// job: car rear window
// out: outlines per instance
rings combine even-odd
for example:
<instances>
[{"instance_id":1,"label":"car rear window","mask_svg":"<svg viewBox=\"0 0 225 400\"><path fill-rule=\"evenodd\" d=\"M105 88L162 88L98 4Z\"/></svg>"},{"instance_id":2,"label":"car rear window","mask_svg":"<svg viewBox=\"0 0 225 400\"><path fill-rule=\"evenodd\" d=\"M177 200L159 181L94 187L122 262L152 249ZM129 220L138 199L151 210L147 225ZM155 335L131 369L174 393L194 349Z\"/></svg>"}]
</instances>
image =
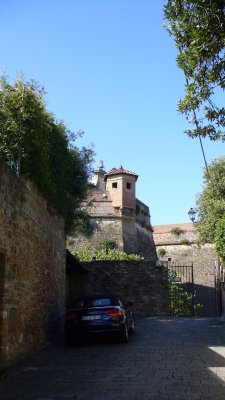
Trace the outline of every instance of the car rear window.
<instances>
[{"instance_id":1,"label":"car rear window","mask_svg":"<svg viewBox=\"0 0 225 400\"><path fill-rule=\"evenodd\" d=\"M118 304L118 302L116 302L114 298L103 297L101 298L92 298L80 299L74 302L73 306L76 308L94 307L109 306Z\"/></svg>"},{"instance_id":2,"label":"car rear window","mask_svg":"<svg viewBox=\"0 0 225 400\"><path fill-rule=\"evenodd\" d=\"M113 303L112 299L108 298L103 298L99 299L93 299L91 302L91 306L95 307L100 306L104 306L113 305L114 301Z\"/></svg>"}]
</instances>

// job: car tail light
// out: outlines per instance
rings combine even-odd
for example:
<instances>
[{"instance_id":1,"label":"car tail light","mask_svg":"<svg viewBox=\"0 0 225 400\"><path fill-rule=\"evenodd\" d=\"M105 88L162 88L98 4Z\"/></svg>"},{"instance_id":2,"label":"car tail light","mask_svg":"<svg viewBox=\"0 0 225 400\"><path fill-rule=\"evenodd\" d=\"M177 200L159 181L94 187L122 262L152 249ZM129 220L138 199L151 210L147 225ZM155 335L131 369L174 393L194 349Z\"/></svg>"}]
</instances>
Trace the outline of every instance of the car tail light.
<instances>
[{"instance_id":1,"label":"car tail light","mask_svg":"<svg viewBox=\"0 0 225 400\"><path fill-rule=\"evenodd\" d=\"M111 316L114 317L114 316L119 317L123 315L121 310L119 309L109 309L111 310L106 310L105 312L106 314Z\"/></svg>"},{"instance_id":2,"label":"car tail light","mask_svg":"<svg viewBox=\"0 0 225 400\"><path fill-rule=\"evenodd\" d=\"M77 318L78 316L78 312L72 311L71 311L67 313L66 316L66 320L73 320Z\"/></svg>"}]
</instances>

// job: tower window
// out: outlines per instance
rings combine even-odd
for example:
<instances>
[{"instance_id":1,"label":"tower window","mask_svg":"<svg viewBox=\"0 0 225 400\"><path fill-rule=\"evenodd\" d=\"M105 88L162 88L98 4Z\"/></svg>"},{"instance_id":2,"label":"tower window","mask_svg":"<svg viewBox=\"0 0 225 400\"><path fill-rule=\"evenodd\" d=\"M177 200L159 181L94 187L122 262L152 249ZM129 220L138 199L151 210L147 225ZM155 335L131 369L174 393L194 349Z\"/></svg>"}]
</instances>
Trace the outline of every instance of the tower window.
<instances>
[{"instance_id":1,"label":"tower window","mask_svg":"<svg viewBox=\"0 0 225 400\"><path fill-rule=\"evenodd\" d=\"M129 182L126 183L126 188L129 189L131 189L131 183Z\"/></svg>"},{"instance_id":2,"label":"tower window","mask_svg":"<svg viewBox=\"0 0 225 400\"><path fill-rule=\"evenodd\" d=\"M113 182L112 184L112 188L117 188L117 182Z\"/></svg>"}]
</instances>

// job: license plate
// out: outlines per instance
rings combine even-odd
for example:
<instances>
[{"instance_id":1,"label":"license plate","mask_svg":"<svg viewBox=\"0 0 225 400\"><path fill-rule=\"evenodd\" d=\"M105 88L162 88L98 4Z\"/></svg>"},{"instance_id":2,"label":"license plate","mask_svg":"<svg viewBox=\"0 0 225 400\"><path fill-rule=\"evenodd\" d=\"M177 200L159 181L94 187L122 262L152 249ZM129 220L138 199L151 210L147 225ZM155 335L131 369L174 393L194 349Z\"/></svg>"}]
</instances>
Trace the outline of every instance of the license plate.
<instances>
[{"instance_id":1,"label":"license plate","mask_svg":"<svg viewBox=\"0 0 225 400\"><path fill-rule=\"evenodd\" d=\"M96 320L101 319L101 315L91 315L89 316L84 316L83 315L82 320Z\"/></svg>"}]
</instances>

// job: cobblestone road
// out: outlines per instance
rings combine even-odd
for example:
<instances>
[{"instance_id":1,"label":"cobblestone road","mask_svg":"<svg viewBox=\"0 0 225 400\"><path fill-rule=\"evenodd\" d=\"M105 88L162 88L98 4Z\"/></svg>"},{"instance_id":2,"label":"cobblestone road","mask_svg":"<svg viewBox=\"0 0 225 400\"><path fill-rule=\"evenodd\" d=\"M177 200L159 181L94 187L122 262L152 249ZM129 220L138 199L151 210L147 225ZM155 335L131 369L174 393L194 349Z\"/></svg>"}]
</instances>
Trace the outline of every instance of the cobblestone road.
<instances>
[{"instance_id":1,"label":"cobblestone road","mask_svg":"<svg viewBox=\"0 0 225 400\"><path fill-rule=\"evenodd\" d=\"M56 343L46 347L31 356L18 365L18 369L0 382L0 400L7 400L169 400L225 400L225 325L220 319L145 319L136 320L137 332L131 336L128 344L122 344L110 342L86 344L70 348L64 347L63 343Z\"/></svg>"}]
</instances>

